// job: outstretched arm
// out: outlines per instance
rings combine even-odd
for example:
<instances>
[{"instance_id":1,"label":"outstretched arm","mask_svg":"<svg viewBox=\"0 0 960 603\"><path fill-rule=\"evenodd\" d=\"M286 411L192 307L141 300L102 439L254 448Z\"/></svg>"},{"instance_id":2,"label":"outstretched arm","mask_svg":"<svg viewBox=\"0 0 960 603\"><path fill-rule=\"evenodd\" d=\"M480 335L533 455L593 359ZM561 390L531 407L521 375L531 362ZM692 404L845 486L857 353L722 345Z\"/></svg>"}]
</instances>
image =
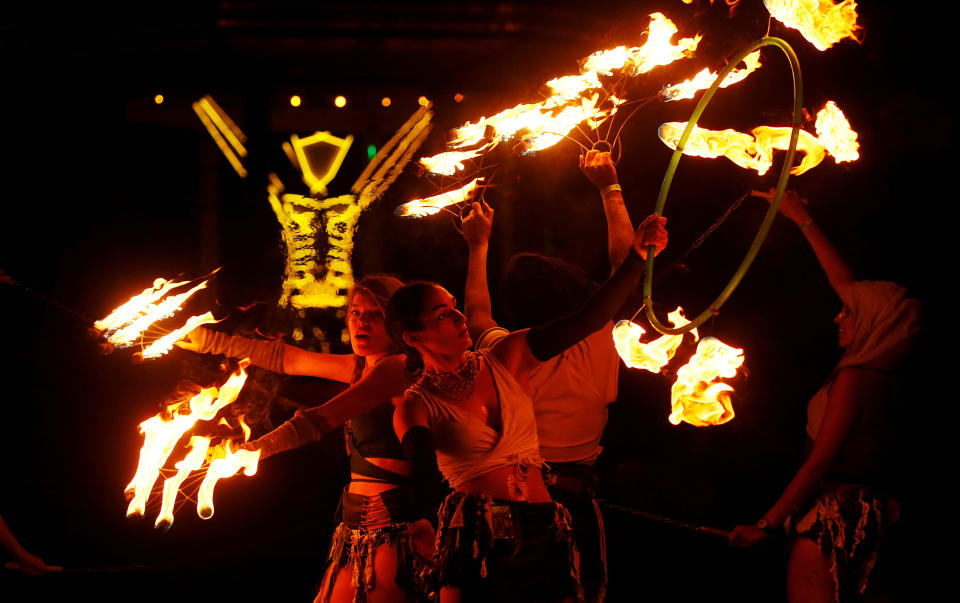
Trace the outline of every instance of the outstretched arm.
<instances>
[{"instance_id":1,"label":"outstretched arm","mask_svg":"<svg viewBox=\"0 0 960 603\"><path fill-rule=\"evenodd\" d=\"M786 190L779 206L779 212L798 225L814 252L832 287L841 299L846 299L845 295L848 288L854 281L852 272L825 234L821 231L804 205L796 191L792 190ZM771 189L769 194L757 194L772 202L775 189Z\"/></svg>"},{"instance_id":2,"label":"outstretched arm","mask_svg":"<svg viewBox=\"0 0 960 603\"><path fill-rule=\"evenodd\" d=\"M881 395L883 384L875 372L863 369L847 368L839 373L829 390L827 407L811 453L773 506L762 516L768 530L780 526L795 509L812 495L845 441L861 409L862 400ZM762 542L768 533L755 526L738 526L731 532L730 543L735 546L751 546Z\"/></svg>"},{"instance_id":3,"label":"outstretched arm","mask_svg":"<svg viewBox=\"0 0 960 603\"><path fill-rule=\"evenodd\" d=\"M344 382L349 382L352 378L355 359L352 354L335 354L311 352L294 346L288 345L279 340L262 340L230 335L201 327L188 334L186 338L176 343L179 348L200 353L215 354L223 354L233 358L250 358L253 365L281 374L312 376Z\"/></svg>"},{"instance_id":4,"label":"outstretched arm","mask_svg":"<svg viewBox=\"0 0 960 603\"><path fill-rule=\"evenodd\" d=\"M658 255L667 245L666 218L651 213L638 228L630 251L620 267L597 290L580 310L543 326L513 333L500 340L491 350L516 377L523 377L538 364L557 355L604 326L620 308L635 288L643 270L648 245L653 245Z\"/></svg>"},{"instance_id":5,"label":"outstretched arm","mask_svg":"<svg viewBox=\"0 0 960 603\"><path fill-rule=\"evenodd\" d=\"M401 395L412 383L405 370L405 358L401 355L394 355L381 361L362 379L324 404L304 411L297 411L292 418L264 436L245 445L247 449L262 451L260 459L319 440L327 432L353 418Z\"/></svg>"},{"instance_id":6,"label":"outstretched arm","mask_svg":"<svg viewBox=\"0 0 960 603\"><path fill-rule=\"evenodd\" d=\"M471 338L476 341L483 332L498 325L492 316L492 306L488 287L487 268L488 249L494 211L485 201L473 202L470 213L462 220L463 234L468 246L469 253L464 302L464 309Z\"/></svg>"},{"instance_id":7,"label":"outstretched arm","mask_svg":"<svg viewBox=\"0 0 960 603\"><path fill-rule=\"evenodd\" d=\"M616 170L611 158L611 153L592 150L580 156L580 169L588 179L601 193L607 225L608 245L608 253L611 266L611 273L617 269L626 257L634 239L634 229L625 205Z\"/></svg>"}]
</instances>

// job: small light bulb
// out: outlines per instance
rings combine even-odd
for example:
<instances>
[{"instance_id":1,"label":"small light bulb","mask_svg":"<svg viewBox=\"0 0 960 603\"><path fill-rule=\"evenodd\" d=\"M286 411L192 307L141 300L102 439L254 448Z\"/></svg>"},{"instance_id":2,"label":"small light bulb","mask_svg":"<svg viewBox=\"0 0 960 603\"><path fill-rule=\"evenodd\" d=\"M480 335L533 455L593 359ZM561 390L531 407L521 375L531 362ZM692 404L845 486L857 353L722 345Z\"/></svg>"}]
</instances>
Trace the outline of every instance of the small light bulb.
<instances>
[{"instance_id":1,"label":"small light bulb","mask_svg":"<svg viewBox=\"0 0 960 603\"><path fill-rule=\"evenodd\" d=\"M418 100L418 103L422 106L427 106L430 102L427 98L426 96L420 96Z\"/></svg>"},{"instance_id":2,"label":"small light bulb","mask_svg":"<svg viewBox=\"0 0 960 603\"><path fill-rule=\"evenodd\" d=\"M161 94L156 94L154 98L154 102L159 105L163 103L164 101L164 96Z\"/></svg>"},{"instance_id":3,"label":"small light bulb","mask_svg":"<svg viewBox=\"0 0 960 603\"><path fill-rule=\"evenodd\" d=\"M335 98L334 103L336 107L340 108L344 107L347 103L347 99L344 96L340 95Z\"/></svg>"},{"instance_id":4,"label":"small light bulb","mask_svg":"<svg viewBox=\"0 0 960 603\"><path fill-rule=\"evenodd\" d=\"M463 94L459 93L456 93L454 97L455 102L460 103L464 98Z\"/></svg>"},{"instance_id":5,"label":"small light bulb","mask_svg":"<svg viewBox=\"0 0 960 603\"><path fill-rule=\"evenodd\" d=\"M389 97L383 97L381 101L382 106L384 107L388 107L390 106L392 101Z\"/></svg>"},{"instance_id":6,"label":"small light bulb","mask_svg":"<svg viewBox=\"0 0 960 603\"><path fill-rule=\"evenodd\" d=\"M301 105L302 101L301 97L298 95L294 95L290 97L290 105L293 107L298 107Z\"/></svg>"}]
</instances>

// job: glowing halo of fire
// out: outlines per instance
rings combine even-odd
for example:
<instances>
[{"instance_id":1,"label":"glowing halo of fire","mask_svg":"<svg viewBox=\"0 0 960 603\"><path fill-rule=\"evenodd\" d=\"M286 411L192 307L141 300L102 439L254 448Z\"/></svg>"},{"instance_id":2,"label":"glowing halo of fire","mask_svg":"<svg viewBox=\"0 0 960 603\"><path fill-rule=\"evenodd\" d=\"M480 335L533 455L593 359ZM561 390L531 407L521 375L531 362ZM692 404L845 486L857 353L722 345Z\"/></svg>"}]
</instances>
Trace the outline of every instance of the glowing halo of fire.
<instances>
[{"instance_id":1,"label":"glowing halo of fire","mask_svg":"<svg viewBox=\"0 0 960 603\"><path fill-rule=\"evenodd\" d=\"M755 238L740 265L718 297L700 314L688 323L674 328L668 327L659 321L653 311L654 305L652 291L654 256L654 247L650 245L647 257L643 291L645 312L651 326L663 335L679 335L698 327L714 316L736 288L755 258L771 226L786 188L798 143L802 113L802 79L798 59L791 46L784 40L774 37L765 37L749 44L737 53L719 73L713 83L704 94L693 112L679 140L666 170L654 212L662 215L672 180L687 142L704 110L724 80L747 55L764 46L774 46L781 49L786 56L792 71L794 98L791 138L773 199Z\"/></svg>"}]
</instances>

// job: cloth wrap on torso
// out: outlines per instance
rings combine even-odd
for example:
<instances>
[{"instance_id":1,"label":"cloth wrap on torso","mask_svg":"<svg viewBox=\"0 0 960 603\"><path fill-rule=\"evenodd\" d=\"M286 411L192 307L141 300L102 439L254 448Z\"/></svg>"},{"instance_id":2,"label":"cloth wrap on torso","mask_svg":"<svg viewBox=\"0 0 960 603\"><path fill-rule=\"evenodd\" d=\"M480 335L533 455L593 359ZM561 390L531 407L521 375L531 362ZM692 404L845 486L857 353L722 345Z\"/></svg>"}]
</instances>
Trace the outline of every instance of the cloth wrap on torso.
<instances>
[{"instance_id":1,"label":"cloth wrap on torso","mask_svg":"<svg viewBox=\"0 0 960 603\"><path fill-rule=\"evenodd\" d=\"M544 462L540 454L536 425L532 403L528 395L504 366L486 349L477 352L489 370L500 405L502 433L498 433L473 413L443 399L441 395L418 383L408 389L421 399L428 414L428 420L436 448L438 467L453 489L469 481L504 467L513 467L524 470L530 467L541 467Z\"/></svg>"}]
</instances>

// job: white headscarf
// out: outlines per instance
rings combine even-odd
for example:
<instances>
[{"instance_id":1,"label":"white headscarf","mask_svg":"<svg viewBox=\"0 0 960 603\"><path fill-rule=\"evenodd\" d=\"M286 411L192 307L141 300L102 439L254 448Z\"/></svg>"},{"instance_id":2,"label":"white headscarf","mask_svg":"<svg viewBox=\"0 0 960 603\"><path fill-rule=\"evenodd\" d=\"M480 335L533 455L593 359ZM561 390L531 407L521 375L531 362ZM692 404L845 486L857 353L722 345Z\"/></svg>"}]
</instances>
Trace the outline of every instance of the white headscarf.
<instances>
[{"instance_id":1,"label":"white headscarf","mask_svg":"<svg viewBox=\"0 0 960 603\"><path fill-rule=\"evenodd\" d=\"M895 283L883 281L855 281L844 292L843 299L853 323L853 338L830 376L834 376L844 368L856 367L882 371L892 371L899 368L908 349L922 328L922 307L919 300L908 297L907 289Z\"/></svg>"}]
</instances>

